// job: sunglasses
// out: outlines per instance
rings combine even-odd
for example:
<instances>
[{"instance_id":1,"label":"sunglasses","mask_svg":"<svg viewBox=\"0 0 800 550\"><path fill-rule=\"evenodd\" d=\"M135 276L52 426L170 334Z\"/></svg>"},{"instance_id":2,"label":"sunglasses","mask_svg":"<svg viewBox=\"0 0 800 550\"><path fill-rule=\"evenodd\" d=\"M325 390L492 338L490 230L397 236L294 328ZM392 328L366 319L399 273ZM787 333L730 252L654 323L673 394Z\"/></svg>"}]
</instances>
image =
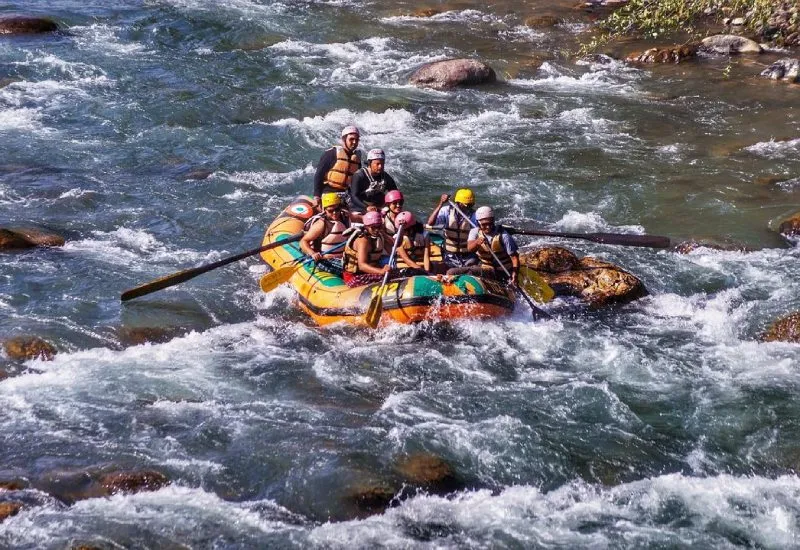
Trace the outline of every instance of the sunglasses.
<instances>
[{"instance_id":1,"label":"sunglasses","mask_svg":"<svg viewBox=\"0 0 800 550\"><path fill-rule=\"evenodd\" d=\"M404 201L402 200L398 201L393 201L387 204L391 205L395 205L402 206L404 203Z\"/></svg>"}]
</instances>

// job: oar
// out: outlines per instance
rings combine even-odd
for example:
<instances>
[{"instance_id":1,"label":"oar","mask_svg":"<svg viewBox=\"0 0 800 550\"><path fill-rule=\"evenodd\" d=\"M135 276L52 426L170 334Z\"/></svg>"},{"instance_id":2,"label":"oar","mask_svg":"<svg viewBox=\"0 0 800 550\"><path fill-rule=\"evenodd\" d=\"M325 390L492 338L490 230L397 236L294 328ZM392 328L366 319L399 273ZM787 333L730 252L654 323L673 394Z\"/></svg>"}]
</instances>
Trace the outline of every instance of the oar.
<instances>
[{"instance_id":1,"label":"oar","mask_svg":"<svg viewBox=\"0 0 800 550\"><path fill-rule=\"evenodd\" d=\"M308 255L304 255L294 260L292 265L288 265L280 267L269 273L262 276L259 283L260 287L263 292L270 292L282 284L289 281L294 274L305 264L312 260L312 256ZM324 253L330 253L345 246L346 240L330 248Z\"/></svg>"},{"instance_id":2,"label":"oar","mask_svg":"<svg viewBox=\"0 0 800 550\"><path fill-rule=\"evenodd\" d=\"M479 229L479 233L486 239L487 248L495 261L503 270L510 282L511 280L511 274L505 266L499 259L494 251L492 250L490 242L476 224L452 201L448 201L451 206L475 228ZM531 309L533 318L536 319L540 317L551 318L553 317L551 315L537 307L525 291L518 285L515 284L516 288L526 301Z\"/></svg>"},{"instance_id":3,"label":"oar","mask_svg":"<svg viewBox=\"0 0 800 550\"><path fill-rule=\"evenodd\" d=\"M537 302L542 303L546 303L552 300L555 296L555 292L545 280L534 270L528 266L523 265L519 267L518 280L518 284L523 289Z\"/></svg>"},{"instance_id":4,"label":"oar","mask_svg":"<svg viewBox=\"0 0 800 550\"><path fill-rule=\"evenodd\" d=\"M665 236L609 233L571 233L526 229L513 228L504 226L507 231L512 234L530 235L537 236L548 236L568 238L582 239L604 244L658 248L669 248L671 245L670 238Z\"/></svg>"},{"instance_id":5,"label":"oar","mask_svg":"<svg viewBox=\"0 0 800 550\"><path fill-rule=\"evenodd\" d=\"M368 326L372 328L376 328L381 317L383 308L382 299L383 294L391 269L385 273L381 284L377 292L372 298L365 314L365 320ZM400 225L397 231L389 258L388 265L391 266L394 260L398 246L401 240L404 227Z\"/></svg>"},{"instance_id":6,"label":"oar","mask_svg":"<svg viewBox=\"0 0 800 550\"><path fill-rule=\"evenodd\" d=\"M121 295L121 301L126 301L170 287L194 278L204 273L240 260L283 245L300 240L303 236L303 232L298 232L283 239L212 263L189 269L165 276L128 290L124 291Z\"/></svg>"}]
</instances>

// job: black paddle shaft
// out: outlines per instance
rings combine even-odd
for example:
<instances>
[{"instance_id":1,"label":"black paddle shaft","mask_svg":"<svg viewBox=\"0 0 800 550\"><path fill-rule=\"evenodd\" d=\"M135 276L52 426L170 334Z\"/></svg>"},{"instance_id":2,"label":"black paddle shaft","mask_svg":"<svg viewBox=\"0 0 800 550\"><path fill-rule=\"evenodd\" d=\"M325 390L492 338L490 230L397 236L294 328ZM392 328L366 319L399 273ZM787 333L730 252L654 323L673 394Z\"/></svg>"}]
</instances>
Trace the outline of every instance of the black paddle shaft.
<instances>
[{"instance_id":1,"label":"black paddle shaft","mask_svg":"<svg viewBox=\"0 0 800 550\"><path fill-rule=\"evenodd\" d=\"M554 232L541 230L513 228L511 227L504 227L509 233L514 234L582 239L604 244L657 248L669 248L671 244L670 238L665 236L609 233L588 233L584 234L578 233Z\"/></svg>"},{"instance_id":2,"label":"black paddle shaft","mask_svg":"<svg viewBox=\"0 0 800 550\"><path fill-rule=\"evenodd\" d=\"M240 260L283 245L300 240L303 236L303 232L299 232L281 240L208 264L192 268L162 277L123 292L120 297L123 302L167 288L184 282L207 272Z\"/></svg>"}]
</instances>

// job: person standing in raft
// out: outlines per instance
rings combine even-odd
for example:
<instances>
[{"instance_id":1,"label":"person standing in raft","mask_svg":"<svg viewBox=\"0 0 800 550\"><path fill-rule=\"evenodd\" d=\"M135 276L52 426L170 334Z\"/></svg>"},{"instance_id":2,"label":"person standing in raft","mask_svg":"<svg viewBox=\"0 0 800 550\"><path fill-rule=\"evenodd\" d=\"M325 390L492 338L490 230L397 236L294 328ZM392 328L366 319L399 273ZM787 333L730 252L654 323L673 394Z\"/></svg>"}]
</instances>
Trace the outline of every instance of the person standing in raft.
<instances>
[{"instance_id":1,"label":"person standing in raft","mask_svg":"<svg viewBox=\"0 0 800 550\"><path fill-rule=\"evenodd\" d=\"M390 265L380 265L388 255L393 243L385 234L382 225L382 218L379 212L371 211L363 215L364 230L350 237L344 249L343 266L343 277L345 284L350 287L359 286L381 281L385 273L391 271Z\"/></svg>"},{"instance_id":2,"label":"person standing in raft","mask_svg":"<svg viewBox=\"0 0 800 550\"><path fill-rule=\"evenodd\" d=\"M402 272L401 276L409 276L429 272L431 267L430 256L430 244L428 235L424 228L423 224L416 220L412 212L404 211L395 216L397 225L403 225L404 229L403 238L396 252L399 258L398 265Z\"/></svg>"},{"instance_id":3,"label":"person standing in raft","mask_svg":"<svg viewBox=\"0 0 800 550\"><path fill-rule=\"evenodd\" d=\"M473 191L467 188L460 188L455 192L454 201L468 218L464 218L452 205L447 204L450 197L446 194L442 195L438 204L428 218L427 225L443 230L445 239L444 254L444 262L451 267L466 267L478 264L478 259L467 247L469 234L473 226L478 224L473 211L475 199Z\"/></svg>"},{"instance_id":4,"label":"person standing in raft","mask_svg":"<svg viewBox=\"0 0 800 550\"><path fill-rule=\"evenodd\" d=\"M367 155L367 165L356 172L353 176L350 188L350 204L354 211L364 212L370 210L377 210L384 206L384 194L398 189L394 179L384 170L386 157L383 149L371 149Z\"/></svg>"},{"instance_id":5,"label":"person standing in raft","mask_svg":"<svg viewBox=\"0 0 800 550\"><path fill-rule=\"evenodd\" d=\"M336 193L324 193L321 198L322 212L310 218L304 225L305 234L300 241L300 248L306 254L312 257L318 267L330 273L341 274L343 249L340 245L347 240L347 232L352 222L361 221L361 216L351 213L343 208L340 196Z\"/></svg>"},{"instance_id":6,"label":"person standing in raft","mask_svg":"<svg viewBox=\"0 0 800 550\"><path fill-rule=\"evenodd\" d=\"M475 213L478 227L471 229L468 238L468 251L476 252L479 259L479 265L452 268L447 271L447 275L454 275L469 274L496 279L502 281L509 281L506 271L510 274L510 283L516 286L519 264L518 246L512 236L501 227L495 225L493 209L487 206L481 206Z\"/></svg>"},{"instance_id":7,"label":"person standing in raft","mask_svg":"<svg viewBox=\"0 0 800 550\"><path fill-rule=\"evenodd\" d=\"M342 144L333 146L324 152L318 163L314 178L314 207L319 208L321 197L323 193L331 192L340 194L343 201L347 202L349 198L349 188L351 184L353 175L361 168L361 151L357 149L360 138L360 133L358 128L354 126L346 126L341 133Z\"/></svg>"},{"instance_id":8,"label":"person standing in raft","mask_svg":"<svg viewBox=\"0 0 800 550\"><path fill-rule=\"evenodd\" d=\"M396 234L398 226L397 217L403 210L404 200L403 194L399 190L394 190L387 193L385 197L385 206L382 211L383 216L384 230L388 236L392 237Z\"/></svg>"}]
</instances>

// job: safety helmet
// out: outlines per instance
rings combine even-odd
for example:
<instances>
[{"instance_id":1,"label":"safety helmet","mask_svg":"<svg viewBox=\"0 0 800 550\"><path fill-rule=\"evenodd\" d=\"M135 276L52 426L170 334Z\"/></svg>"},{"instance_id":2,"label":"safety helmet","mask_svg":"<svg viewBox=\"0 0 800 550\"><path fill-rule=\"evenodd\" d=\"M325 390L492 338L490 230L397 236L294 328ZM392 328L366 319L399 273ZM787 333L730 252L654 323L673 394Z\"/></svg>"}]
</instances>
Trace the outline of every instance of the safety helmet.
<instances>
[{"instance_id":1,"label":"safety helmet","mask_svg":"<svg viewBox=\"0 0 800 550\"><path fill-rule=\"evenodd\" d=\"M342 201L340 196L336 193L323 193L321 199L322 209L327 208L333 206L337 206L341 205Z\"/></svg>"},{"instance_id":2,"label":"safety helmet","mask_svg":"<svg viewBox=\"0 0 800 550\"><path fill-rule=\"evenodd\" d=\"M372 149L368 152L367 159L368 162L374 160L385 160L385 154L382 149L376 148L377 149Z\"/></svg>"},{"instance_id":3,"label":"safety helmet","mask_svg":"<svg viewBox=\"0 0 800 550\"><path fill-rule=\"evenodd\" d=\"M404 211L397 214L395 220L397 225L404 225L408 227L415 224L416 220L412 212L408 211Z\"/></svg>"},{"instance_id":4,"label":"safety helmet","mask_svg":"<svg viewBox=\"0 0 800 550\"><path fill-rule=\"evenodd\" d=\"M341 137L343 138L350 134L355 134L360 137L360 132L358 128L357 127L353 125L349 125L349 126L344 127L341 132Z\"/></svg>"},{"instance_id":5,"label":"safety helmet","mask_svg":"<svg viewBox=\"0 0 800 550\"><path fill-rule=\"evenodd\" d=\"M470 205L474 204L475 200L474 194L472 190L467 188L461 188L456 191L454 198L454 201L461 204L466 205Z\"/></svg>"},{"instance_id":6,"label":"safety helmet","mask_svg":"<svg viewBox=\"0 0 800 550\"><path fill-rule=\"evenodd\" d=\"M385 196L384 201L387 204L398 201L404 201L404 196L399 190L393 190L388 192Z\"/></svg>"},{"instance_id":7,"label":"safety helmet","mask_svg":"<svg viewBox=\"0 0 800 550\"><path fill-rule=\"evenodd\" d=\"M365 213L362 220L365 227L376 226L382 225L383 221L381 213L376 211L372 211Z\"/></svg>"},{"instance_id":8,"label":"safety helmet","mask_svg":"<svg viewBox=\"0 0 800 550\"><path fill-rule=\"evenodd\" d=\"M475 213L476 220L480 221L484 219L494 219L494 213L492 208L488 206L482 206L477 209Z\"/></svg>"}]
</instances>

